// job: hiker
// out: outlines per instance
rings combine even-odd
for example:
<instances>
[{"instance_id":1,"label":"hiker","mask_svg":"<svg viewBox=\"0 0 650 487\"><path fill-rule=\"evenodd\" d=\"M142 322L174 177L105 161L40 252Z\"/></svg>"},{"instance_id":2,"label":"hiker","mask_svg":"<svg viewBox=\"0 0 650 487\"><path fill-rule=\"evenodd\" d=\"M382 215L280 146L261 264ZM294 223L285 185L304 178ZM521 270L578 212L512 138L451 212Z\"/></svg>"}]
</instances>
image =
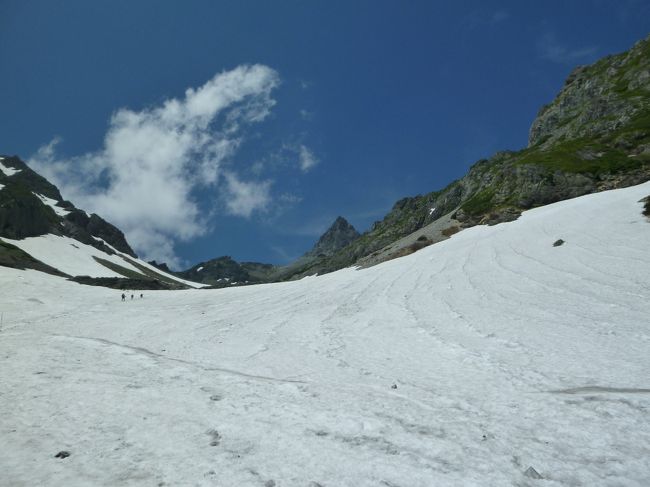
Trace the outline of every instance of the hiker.
<instances>
[{"instance_id":1,"label":"hiker","mask_svg":"<svg viewBox=\"0 0 650 487\"><path fill-rule=\"evenodd\" d=\"M133 300L134 296L135 295L131 294L131 300Z\"/></svg>"},{"instance_id":2,"label":"hiker","mask_svg":"<svg viewBox=\"0 0 650 487\"><path fill-rule=\"evenodd\" d=\"M143 294L141 292L140 296L141 300L143 298Z\"/></svg>"},{"instance_id":3,"label":"hiker","mask_svg":"<svg viewBox=\"0 0 650 487\"><path fill-rule=\"evenodd\" d=\"M121 296L123 302L124 300L125 302L125 298L126 296L123 292Z\"/></svg>"}]
</instances>

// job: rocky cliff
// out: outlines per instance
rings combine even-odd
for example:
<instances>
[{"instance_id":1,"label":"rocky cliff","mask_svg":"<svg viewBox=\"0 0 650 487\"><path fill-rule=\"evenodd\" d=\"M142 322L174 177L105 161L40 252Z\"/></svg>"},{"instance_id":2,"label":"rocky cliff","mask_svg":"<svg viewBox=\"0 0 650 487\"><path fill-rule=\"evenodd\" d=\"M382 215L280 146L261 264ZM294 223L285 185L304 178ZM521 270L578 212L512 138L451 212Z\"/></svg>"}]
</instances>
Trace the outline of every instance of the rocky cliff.
<instances>
[{"instance_id":1,"label":"rocky cliff","mask_svg":"<svg viewBox=\"0 0 650 487\"><path fill-rule=\"evenodd\" d=\"M71 237L81 242L95 247L110 254L114 252L110 247L135 257L135 253L130 247L121 231L95 214L90 215L64 200L56 187L30 168L18 157L0 156L0 236L12 239L20 239L48 234L62 235Z\"/></svg>"}]
</instances>

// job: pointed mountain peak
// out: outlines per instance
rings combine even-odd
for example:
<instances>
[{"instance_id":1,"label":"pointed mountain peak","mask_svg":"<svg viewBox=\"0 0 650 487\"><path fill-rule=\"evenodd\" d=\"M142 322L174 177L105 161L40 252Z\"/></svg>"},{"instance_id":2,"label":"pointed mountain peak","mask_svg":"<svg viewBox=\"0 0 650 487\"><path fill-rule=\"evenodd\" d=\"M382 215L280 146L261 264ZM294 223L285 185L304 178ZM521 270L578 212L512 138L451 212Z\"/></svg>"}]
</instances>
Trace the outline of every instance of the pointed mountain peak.
<instances>
[{"instance_id":1,"label":"pointed mountain peak","mask_svg":"<svg viewBox=\"0 0 650 487\"><path fill-rule=\"evenodd\" d=\"M311 257L328 256L333 254L340 249L358 238L360 234L345 218L338 216L331 226L320 238L314 247L306 255Z\"/></svg>"}]
</instances>

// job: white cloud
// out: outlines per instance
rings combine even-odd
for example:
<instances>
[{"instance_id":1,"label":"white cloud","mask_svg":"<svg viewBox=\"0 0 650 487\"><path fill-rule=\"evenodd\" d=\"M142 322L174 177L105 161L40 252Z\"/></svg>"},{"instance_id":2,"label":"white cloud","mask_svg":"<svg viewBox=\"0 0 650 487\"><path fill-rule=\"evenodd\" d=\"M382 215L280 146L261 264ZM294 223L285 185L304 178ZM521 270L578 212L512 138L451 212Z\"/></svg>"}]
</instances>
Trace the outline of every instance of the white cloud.
<instances>
[{"instance_id":1,"label":"white cloud","mask_svg":"<svg viewBox=\"0 0 650 487\"><path fill-rule=\"evenodd\" d=\"M253 182L249 182L241 181L234 173L225 173L226 184L226 206L230 214L248 218L255 211L268 211L268 207L271 201L270 191L271 181Z\"/></svg>"},{"instance_id":2,"label":"white cloud","mask_svg":"<svg viewBox=\"0 0 650 487\"><path fill-rule=\"evenodd\" d=\"M234 214L249 217L252 212L263 208L270 200L270 182L250 183L239 180L231 169L224 179L223 168L242 142L241 130L244 126L265 120L275 103L270 93L279 85L278 73L263 65L245 65L216 75L201 87L187 89L184 97L167 100L161 105L137 111L122 107L111 117L102 149L73 158L59 158L56 154L57 139L40 148L28 163L57 185L65 196L80 207L97 213L123 230L136 251L146 258L178 264L173 245L176 240L188 240L206 232L206 219L193 196L193 191L205 186L224 187L230 199L226 207Z\"/></svg>"},{"instance_id":3,"label":"white cloud","mask_svg":"<svg viewBox=\"0 0 650 487\"><path fill-rule=\"evenodd\" d=\"M537 41L537 47L541 58L555 63L571 65L581 62L588 61L595 57L597 53L597 47L570 48L560 43L553 32L547 32Z\"/></svg>"},{"instance_id":4,"label":"white cloud","mask_svg":"<svg viewBox=\"0 0 650 487\"><path fill-rule=\"evenodd\" d=\"M311 151L304 145L300 145L298 152L299 156L299 163L300 167L303 172L307 172L319 163L319 161Z\"/></svg>"}]
</instances>

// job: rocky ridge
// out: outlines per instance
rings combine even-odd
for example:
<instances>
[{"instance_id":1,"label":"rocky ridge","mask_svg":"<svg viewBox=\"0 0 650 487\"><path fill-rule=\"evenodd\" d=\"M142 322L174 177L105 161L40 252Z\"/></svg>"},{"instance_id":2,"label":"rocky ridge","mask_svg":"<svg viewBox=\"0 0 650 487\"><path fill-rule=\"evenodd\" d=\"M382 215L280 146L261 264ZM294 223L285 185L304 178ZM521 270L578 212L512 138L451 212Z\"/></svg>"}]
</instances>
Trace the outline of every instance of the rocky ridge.
<instances>
[{"instance_id":1,"label":"rocky ridge","mask_svg":"<svg viewBox=\"0 0 650 487\"><path fill-rule=\"evenodd\" d=\"M446 238L458 229L480 224L495 224L516 219L523 210L590 193L638 184L650 179L650 36L623 53L605 57L592 65L578 67L569 76L560 92L552 102L541 109L531 126L528 147L518 151L502 151L473 165L465 176L439 191L399 200L383 220L376 222L369 231L331 256L320 259L303 272L292 277L333 271L350 265L381 262L394 254L385 250L399 240L412 243L413 237L439 220L449 225L431 231L426 237L435 241ZM381 260L370 258L383 253Z\"/></svg>"},{"instance_id":2,"label":"rocky ridge","mask_svg":"<svg viewBox=\"0 0 650 487\"><path fill-rule=\"evenodd\" d=\"M89 214L77 208L70 202L63 199L58 188L30 168L16 156L0 156L0 162L4 169L0 170L0 236L12 239L20 239L50 234L70 237L110 254L114 254L116 250L136 258L136 255L127 242L124 235L119 229L95 214Z\"/></svg>"}]
</instances>

